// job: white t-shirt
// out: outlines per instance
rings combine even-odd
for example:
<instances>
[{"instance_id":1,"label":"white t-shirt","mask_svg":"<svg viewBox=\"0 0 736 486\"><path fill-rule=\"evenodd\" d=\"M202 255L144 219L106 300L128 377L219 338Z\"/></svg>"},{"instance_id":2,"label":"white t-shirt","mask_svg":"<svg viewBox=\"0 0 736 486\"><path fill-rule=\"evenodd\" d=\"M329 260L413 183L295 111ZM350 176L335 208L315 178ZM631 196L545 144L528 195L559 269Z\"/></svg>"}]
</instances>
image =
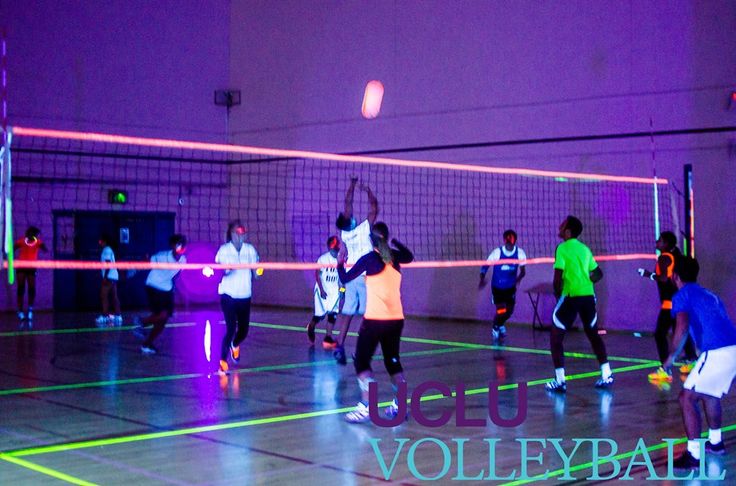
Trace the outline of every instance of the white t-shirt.
<instances>
[{"instance_id":1,"label":"white t-shirt","mask_svg":"<svg viewBox=\"0 0 736 486\"><path fill-rule=\"evenodd\" d=\"M339 289L340 285L336 267L332 267L328 268L320 268L320 279L324 290L328 295L327 300L332 300L331 298L339 293ZM336 265L337 261L336 257L333 257L330 252L326 252L318 258L317 263L322 264L331 264ZM319 293L319 288L315 282L315 292Z\"/></svg>"},{"instance_id":2,"label":"white t-shirt","mask_svg":"<svg viewBox=\"0 0 736 486\"><path fill-rule=\"evenodd\" d=\"M100 261L103 262L115 262L115 257L114 252L110 246L106 246L102 249ZM107 279L117 281L119 277L117 269L113 268L111 269L102 269L101 273L104 279L105 275L105 272L107 272Z\"/></svg>"},{"instance_id":3,"label":"white t-shirt","mask_svg":"<svg viewBox=\"0 0 736 486\"><path fill-rule=\"evenodd\" d=\"M180 270L158 269L151 269L146 280L146 285L161 291L169 292L173 290L173 278L178 274ZM173 251L169 250L170 251L162 251L153 255L150 260L153 263L186 263L186 257L183 256L177 261L173 254Z\"/></svg>"},{"instance_id":4,"label":"white t-shirt","mask_svg":"<svg viewBox=\"0 0 736 486\"><path fill-rule=\"evenodd\" d=\"M503 253L506 257L511 257L517 249L516 247L511 251L507 251L505 245L495 248L490 254L486 260L490 262L497 261L501 259L501 250ZM527 258L524 251L520 248L518 248L518 253L517 258L519 261L518 266L525 266L524 260L528 259ZM501 270L507 271L511 268L507 265L502 265Z\"/></svg>"},{"instance_id":5,"label":"white t-shirt","mask_svg":"<svg viewBox=\"0 0 736 486\"><path fill-rule=\"evenodd\" d=\"M236 299L241 299L250 298L252 294L252 269L235 269L224 275L218 287L218 293L221 295L225 294ZM257 263L259 259L258 253L252 245L244 242L239 252L231 242L222 245L219 249L215 258L215 262L219 264L236 264Z\"/></svg>"},{"instance_id":6,"label":"white t-shirt","mask_svg":"<svg viewBox=\"0 0 736 486\"><path fill-rule=\"evenodd\" d=\"M370 239L371 226L367 219L365 220L353 230L341 232L341 238L346 247L348 254L347 264L351 265L358 261L363 256L369 253L374 249Z\"/></svg>"}]
</instances>

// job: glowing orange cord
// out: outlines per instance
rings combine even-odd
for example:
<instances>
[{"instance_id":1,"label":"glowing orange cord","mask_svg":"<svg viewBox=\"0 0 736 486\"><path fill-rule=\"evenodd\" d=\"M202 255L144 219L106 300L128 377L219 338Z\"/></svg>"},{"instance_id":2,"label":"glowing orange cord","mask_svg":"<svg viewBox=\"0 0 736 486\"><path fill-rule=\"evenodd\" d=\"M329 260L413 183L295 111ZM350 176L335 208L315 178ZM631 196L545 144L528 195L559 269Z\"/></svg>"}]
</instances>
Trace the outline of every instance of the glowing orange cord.
<instances>
[{"instance_id":1,"label":"glowing orange cord","mask_svg":"<svg viewBox=\"0 0 736 486\"><path fill-rule=\"evenodd\" d=\"M311 270L325 268L334 268L336 264L262 262L250 264L234 264L230 265L209 263L189 263L185 264L171 263L129 262L71 261L41 260L37 261L23 260L16 260L15 267L19 269L26 268L49 269L84 270L97 270L115 268L119 270L148 270L152 269L185 270L197 270L201 271L206 268L214 270L235 269L291 270ZM431 261L415 262L401 266L405 268L441 268L490 266L521 263L529 265L554 263L554 257L542 257L523 260L523 261L508 259L492 262L485 260ZM595 260L599 262L608 261L654 260L658 257L654 254L625 254L623 255L613 255L597 256ZM7 268L7 263L3 265Z\"/></svg>"},{"instance_id":2,"label":"glowing orange cord","mask_svg":"<svg viewBox=\"0 0 736 486\"><path fill-rule=\"evenodd\" d=\"M166 148L260 155L280 157L330 160L353 163L363 163L421 168L427 168L484 173L507 174L556 178L562 178L592 181L604 181L652 184L668 184L667 179L608 175L600 174L550 171L531 169L494 167L415 160L410 160L363 156L351 156L309 151L290 150L234 145L185 141L135 137L116 135L18 127L13 127L13 133L17 136L30 136L42 138L62 139Z\"/></svg>"}]
</instances>

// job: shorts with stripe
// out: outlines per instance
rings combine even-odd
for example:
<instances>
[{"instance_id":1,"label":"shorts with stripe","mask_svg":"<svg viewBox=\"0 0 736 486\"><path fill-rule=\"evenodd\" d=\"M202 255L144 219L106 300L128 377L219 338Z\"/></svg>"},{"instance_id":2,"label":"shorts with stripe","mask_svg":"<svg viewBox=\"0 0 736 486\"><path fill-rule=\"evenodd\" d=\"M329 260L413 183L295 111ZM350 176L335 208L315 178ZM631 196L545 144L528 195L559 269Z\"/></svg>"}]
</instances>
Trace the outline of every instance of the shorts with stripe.
<instances>
[{"instance_id":1,"label":"shorts with stripe","mask_svg":"<svg viewBox=\"0 0 736 486\"><path fill-rule=\"evenodd\" d=\"M562 330L567 330L574 322L577 316L579 315L585 329L595 328L597 320L596 299L594 295L588 296L571 297L567 296L561 297L557 304L553 313L553 321L555 326Z\"/></svg>"}]
</instances>

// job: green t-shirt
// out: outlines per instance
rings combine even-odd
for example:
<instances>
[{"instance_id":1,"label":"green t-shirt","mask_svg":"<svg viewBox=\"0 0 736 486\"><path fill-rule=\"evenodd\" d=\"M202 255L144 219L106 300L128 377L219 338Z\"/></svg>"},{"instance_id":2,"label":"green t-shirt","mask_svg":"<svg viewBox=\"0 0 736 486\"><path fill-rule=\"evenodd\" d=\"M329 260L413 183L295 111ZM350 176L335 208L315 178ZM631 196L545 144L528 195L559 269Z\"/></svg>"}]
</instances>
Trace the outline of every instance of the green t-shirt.
<instances>
[{"instance_id":1,"label":"green t-shirt","mask_svg":"<svg viewBox=\"0 0 736 486\"><path fill-rule=\"evenodd\" d=\"M583 296L590 296L594 295L594 290L593 283L590 279L589 274L598 267L591 251L587 246L576 239L572 238L562 243L557 247L554 266L554 269L562 270L563 274L563 283L562 296L578 297Z\"/></svg>"}]
</instances>

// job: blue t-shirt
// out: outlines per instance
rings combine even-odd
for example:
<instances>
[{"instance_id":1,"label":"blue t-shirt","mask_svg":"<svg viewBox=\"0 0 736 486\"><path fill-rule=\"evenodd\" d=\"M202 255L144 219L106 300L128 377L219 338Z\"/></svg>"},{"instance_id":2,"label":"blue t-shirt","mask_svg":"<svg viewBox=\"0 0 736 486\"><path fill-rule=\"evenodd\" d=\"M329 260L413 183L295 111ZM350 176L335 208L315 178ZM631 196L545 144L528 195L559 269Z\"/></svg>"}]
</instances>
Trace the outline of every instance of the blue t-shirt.
<instances>
[{"instance_id":1,"label":"blue t-shirt","mask_svg":"<svg viewBox=\"0 0 736 486\"><path fill-rule=\"evenodd\" d=\"M688 283L675 294L672 300L673 306L671 312L673 317L682 312L688 313L689 319L689 332L701 352L712 350L736 344L736 327L727 315L723 302L715 294L695 283Z\"/></svg>"}]
</instances>

